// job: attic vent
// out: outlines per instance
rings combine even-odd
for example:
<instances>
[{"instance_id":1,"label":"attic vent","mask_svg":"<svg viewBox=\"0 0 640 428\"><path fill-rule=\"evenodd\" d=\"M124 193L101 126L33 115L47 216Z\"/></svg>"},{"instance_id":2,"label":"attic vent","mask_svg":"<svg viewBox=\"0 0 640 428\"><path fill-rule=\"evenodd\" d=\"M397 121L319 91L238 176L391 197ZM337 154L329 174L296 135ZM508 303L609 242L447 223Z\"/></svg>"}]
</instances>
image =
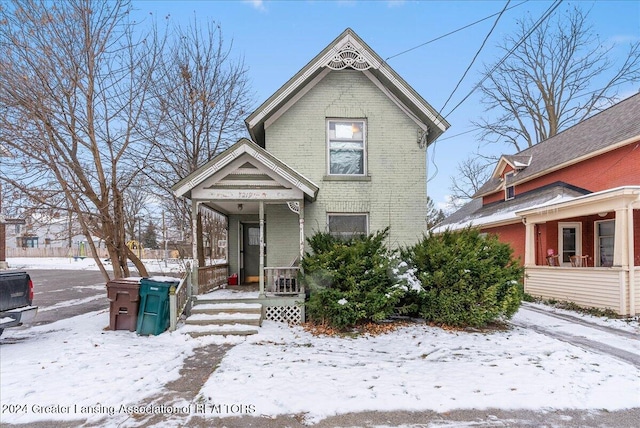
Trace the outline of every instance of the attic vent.
<instances>
[{"instance_id":1,"label":"attic vent","mask_svg":"<svg viewBox=\"0 0 640 428\"><path fill-rule=\"evenodd\" d=\"M362 71L371 68L371 65L357 49L350 43L345 43L339 50L329 61L326 66L333 70L340 70L351 67L351 68Z\"/></svg>"}]
</instances>

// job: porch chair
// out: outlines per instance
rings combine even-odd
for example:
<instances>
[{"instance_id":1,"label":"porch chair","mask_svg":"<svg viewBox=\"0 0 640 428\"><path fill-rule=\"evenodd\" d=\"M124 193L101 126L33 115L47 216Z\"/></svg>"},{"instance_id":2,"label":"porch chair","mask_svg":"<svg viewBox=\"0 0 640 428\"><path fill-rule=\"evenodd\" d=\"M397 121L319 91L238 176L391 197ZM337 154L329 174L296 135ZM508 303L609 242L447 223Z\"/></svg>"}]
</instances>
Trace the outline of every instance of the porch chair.
<instances>
[{"instance_id":1,"label":"porch chair","mask_svg":"<svg viewBox=\"0 0 640 428\"><path fill-rule=\"evenodd\" d=\"M560 266L559 261L559 255L556 254L556 255L551 254L546 257L547 265L549 266L553 266L557 267Z\"/></svg>"},{"instance_id":2,"label":"porch chair","mask_svg":"<svg viewBox=\"0 0 640 428\"><path fill-rule=\"evenodd\" d=\"M573 255L575 256L570 256L570 262L572 267L588 267L588 255Z\"/></svg>"}]
</instances>

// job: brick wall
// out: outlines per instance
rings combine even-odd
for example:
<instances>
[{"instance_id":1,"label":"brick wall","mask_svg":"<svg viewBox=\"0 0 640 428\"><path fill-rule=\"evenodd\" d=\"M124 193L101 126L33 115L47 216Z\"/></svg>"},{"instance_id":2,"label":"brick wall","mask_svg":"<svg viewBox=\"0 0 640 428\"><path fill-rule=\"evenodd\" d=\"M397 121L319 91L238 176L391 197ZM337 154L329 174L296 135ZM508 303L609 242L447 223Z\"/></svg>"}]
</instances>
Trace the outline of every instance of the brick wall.
<instances>
[{"instance_id":1,"label":"brick wall","mask_svg":"<svg viewBox=\"0 0 640 428\"><path fill-rule=\"evenodd\" d=\"M390 244L394 246L409 244L417 241L426 229L425 214L426 210L426 175L425 150L418 147L417 140L418 126L362 73L357 71L346 70L331 72L293 106L266 129L266 149L315 183L320 187L317 200L305 205L305 232L308 237L316 231L326 231L327 212L369 212L369 228L371 232L390 226ZM367 151L368 179L360 181L336 181L327 179L326 118L364 118L367 122Z\"/></svg>"},{"instance_id":2,"label":"brick wall","mask_svg":"<svg viewBox=\"0 0 640 428\"><path fill-rule=\"evenodd\" d=\"M482 232L498 235L499 240L502 242L509 243L514 251L513 256L520 259L520 264L523 265L525 256L525 226L521 223L506 225L506 226L482 229Z\"/></svg>"}]
</instances>

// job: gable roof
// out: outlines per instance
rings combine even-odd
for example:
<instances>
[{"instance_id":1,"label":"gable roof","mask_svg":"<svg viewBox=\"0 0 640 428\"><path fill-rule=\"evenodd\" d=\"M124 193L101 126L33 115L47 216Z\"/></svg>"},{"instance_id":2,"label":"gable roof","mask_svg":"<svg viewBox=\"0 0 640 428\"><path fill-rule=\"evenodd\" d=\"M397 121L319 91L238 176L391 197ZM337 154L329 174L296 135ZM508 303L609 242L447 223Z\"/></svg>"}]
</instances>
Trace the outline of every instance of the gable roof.
<instances>
[{"instance_id":1,"label":"gable roof","mask_svg":"<svg viewBox=\"0 0 640 428\"><path fill-rule=\"evenodd\" d=\"M176 196L191 198L192 190L201 185L212 185L211 180L215 177L215 186L219 188L236 188L240 185L244 188L276 189L282 187L282 183L287 183L290 187L300 189L308 200L315 200L319 187L302 175L250 140L242 138L235 144L177 183L171 188ZM231 165L234 161L238 164L232 174L214 176L224 168ZM263 167L263 171L271 171L268 173L262 173L255 168L256 164Z\"/></svg>"},{"instance_id":2,"label":"gable roof","mask_svg":"<svg viewBox=\"0 0 640 428\"><path fill-rule=\"evenodd\" d=\"M281 109L295 101L300 96L304 94L309 87L321 80L328 71L349 68L361 71L381 87L390 98L404 107L406 111L424 130L428 130L426 139L428 144L432 142L438 137L451 125L434 109L402 78L351 29L349 27L333 41L252 113L245 121L246 125L253 140L264 147L265 122Z\"/></svg>"},{"instance_id":3,"label":"gable roof","mask_svg":"<svg viewBox=\"0 0 640 428\"><path fill-rule=\"evenodd\" d=\"M578 162L628 144L640 139L640 92L610 107L550 138L518 153L508 158L531 157L529 165L521 169L510 181L510 185L518 184ZM493 175L475 194L474 199L494 192L502 188L500 168L504 169L504 163L498 162ZM503 156L501 160L509 157Z\"/></svg>"}]
</instances>

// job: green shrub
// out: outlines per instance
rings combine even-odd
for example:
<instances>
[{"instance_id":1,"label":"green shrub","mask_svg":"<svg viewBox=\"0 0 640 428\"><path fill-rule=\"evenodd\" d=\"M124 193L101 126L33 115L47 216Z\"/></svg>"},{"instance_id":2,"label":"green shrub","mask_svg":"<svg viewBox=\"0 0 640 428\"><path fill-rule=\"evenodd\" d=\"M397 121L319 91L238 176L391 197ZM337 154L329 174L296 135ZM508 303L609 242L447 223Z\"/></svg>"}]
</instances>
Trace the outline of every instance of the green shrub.
<instances>
[{"instance_id":1,"label":"green shrub","mask_svg":"<svg viewBox=\"0 0 640 428\"><path fill-rule=\"evenodd\" d=\"M311 292L307 307L307 313L310 320L340 329L345 329L364 322L383 320L393 313L401 293L394 287L389 273L390 265L390 251L383 245L388 233L388 228L372 235L344 240L332 236L327 233L317 233L307 240L312 252L307 252L301 263L303 270L302 282Z\"/></svg>"},{"instance_id":2,"label":"green shrub","mask_svg":"<svg viewBox=\"0 0 640 428\"><path fill-rule=\"evenodd\" d=\"M479 327L501 318L510 318L518 309L522 298L521 281L525 271L513 257L513 253L509 245L499 242L496 236L485 236L475 229L468 228L460 231L447 231L438 235L430 234L417 244L402 251L402 259L415 269L424 291L413 297L413 306L418 308L417 313L408 313L412 315L418 315L429 321L455 326L470 326Z\"/></svg>"}]
</instances>

